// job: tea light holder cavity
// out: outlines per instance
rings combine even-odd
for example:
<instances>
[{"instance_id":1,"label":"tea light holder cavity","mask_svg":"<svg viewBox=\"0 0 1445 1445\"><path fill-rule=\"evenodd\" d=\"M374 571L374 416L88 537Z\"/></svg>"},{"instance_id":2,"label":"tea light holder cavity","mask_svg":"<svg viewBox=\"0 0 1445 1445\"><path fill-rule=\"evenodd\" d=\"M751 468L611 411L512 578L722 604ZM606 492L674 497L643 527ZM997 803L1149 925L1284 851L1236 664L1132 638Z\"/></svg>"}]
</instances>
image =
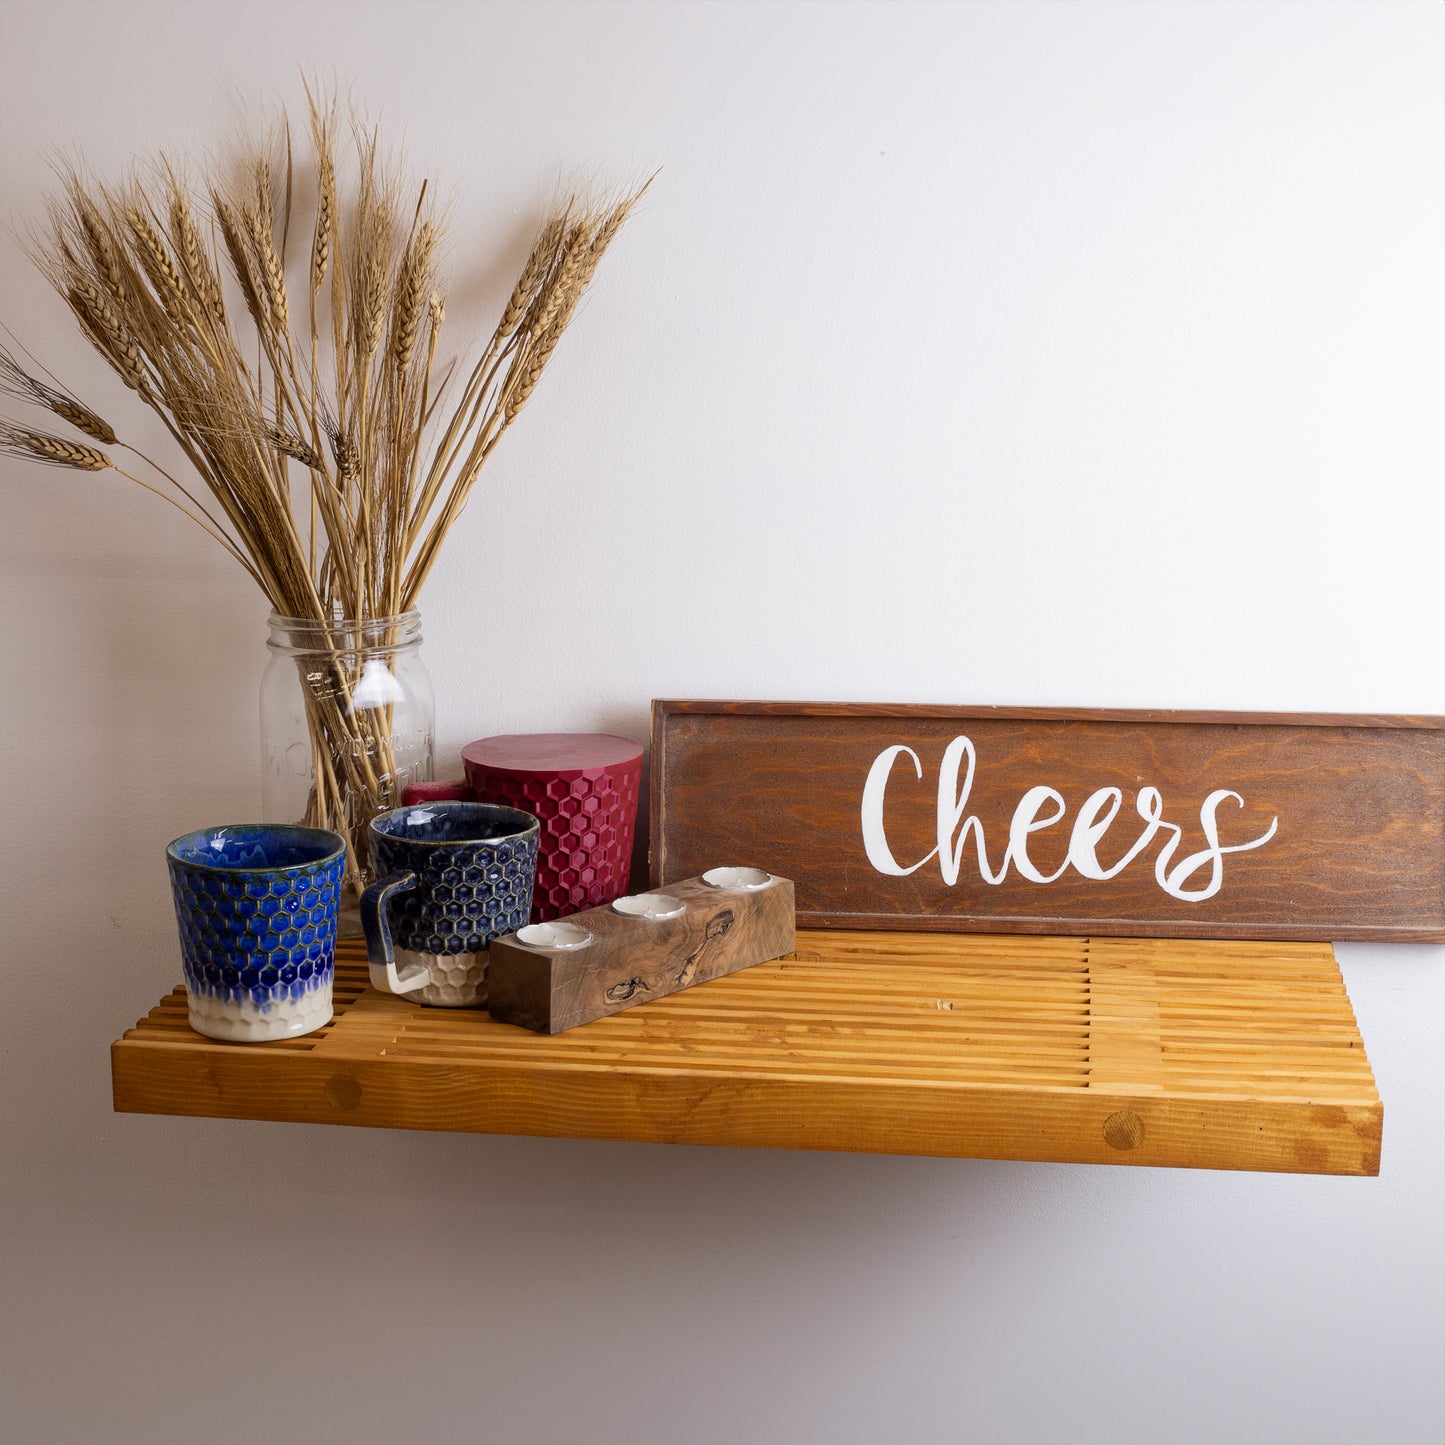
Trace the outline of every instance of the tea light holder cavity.
<instances>
[{"instance_id":1,"label":"tea light holder cavity","mask_svg":"<svg viewBox=\"0 0 1445 1445\"><path fill-rule=\"evenodd\" d=\"M491 942L488 1008L494 1018L551 1035L792 952L795 946L795 897L793 881L755 869L728 867L570 916L565 921L537 924Z\"/></svg>"}]
</instances>

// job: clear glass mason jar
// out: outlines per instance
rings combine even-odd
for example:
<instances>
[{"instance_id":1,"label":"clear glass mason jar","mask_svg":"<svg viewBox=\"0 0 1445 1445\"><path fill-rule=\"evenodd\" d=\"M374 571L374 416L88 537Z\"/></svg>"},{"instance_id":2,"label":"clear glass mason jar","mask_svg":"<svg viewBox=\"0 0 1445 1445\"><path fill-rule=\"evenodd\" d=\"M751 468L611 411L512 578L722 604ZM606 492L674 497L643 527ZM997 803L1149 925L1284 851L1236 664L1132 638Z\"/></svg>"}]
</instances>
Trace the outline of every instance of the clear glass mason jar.
<instances>
[{"instance_id":1,"label":"clear glass mason jar","mask_svg":"<svg viewBox=\"0 0 1445 1445\"><path fill-rule=\"evenodd\" d=\"M263 776L262 818L269 822L298 822L339 832L348 842L347 881L355 891L372 879L366 828L375 814L401 804L404 787L433 777L434 701L432 685L421 651L421 616L416 610L372 620L335 617L328 622L270 615L267 646L270 654L261 684L260 711Z\"/></svg>"}]
</instances>

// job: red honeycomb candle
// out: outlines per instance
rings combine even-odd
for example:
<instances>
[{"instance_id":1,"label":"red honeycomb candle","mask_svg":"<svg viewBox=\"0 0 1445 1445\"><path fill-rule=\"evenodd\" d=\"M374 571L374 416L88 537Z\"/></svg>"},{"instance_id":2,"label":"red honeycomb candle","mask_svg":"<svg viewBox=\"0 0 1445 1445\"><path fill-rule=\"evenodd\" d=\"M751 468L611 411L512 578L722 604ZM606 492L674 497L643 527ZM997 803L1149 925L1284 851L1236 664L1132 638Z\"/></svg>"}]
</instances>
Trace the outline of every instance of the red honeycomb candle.
<instances>
[{"instance_id":1,"label":"red honeycomb candle","mask_svg":"<svg viewBox=\"0 0 1445 1445\"><path fill-rule=\"evenodd\" d=\"M416 785L406 790L406 802L465 797L519 809L539 817L541 832L531 922L545 922L611 902L628 891L642 768L642 745L615 735L554 733L495 736L471 743L462 749L466 780Z\"/></svg>"}]
</instances>

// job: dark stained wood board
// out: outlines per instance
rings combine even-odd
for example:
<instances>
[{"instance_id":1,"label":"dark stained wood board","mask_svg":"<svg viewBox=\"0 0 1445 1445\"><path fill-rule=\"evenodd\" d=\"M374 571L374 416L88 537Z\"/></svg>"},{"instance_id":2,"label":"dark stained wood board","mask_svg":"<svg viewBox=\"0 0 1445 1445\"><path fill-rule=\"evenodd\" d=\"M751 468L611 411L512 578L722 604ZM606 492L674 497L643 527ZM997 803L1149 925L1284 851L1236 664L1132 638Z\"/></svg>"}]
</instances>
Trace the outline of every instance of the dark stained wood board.
<instances>
[{"instance_id":1,"label":"dark stained wood board","mask_svg":"<svg viewBox=\"0 0 1445 1445\"><path fill-rule=\"evenodd\" d=\"M659 701L653 703L651 871L654 887L722 863L760 867L795 879L799 926L1288 940L1445 942L1445 718L1420 716L1021 709L770 702ZM1035 787L1054 790L1030 809L1016 822L1020 801ZM951 748L958 784L939 782ZM945 872L961 837L966 841L952 882ZM991 877L985 882L977 845L980 830ZM971 749L975 775L960 810ZM1212 819L1220 852L1212 854L1206 828ZM1022 830L1017 854L1009 841L1014 826Z\"/></svg>"},{"instance_id":2,"label":"dark stained wood board","mask_svg":"<svg viewBox=\"0 0 1445 1445\"><path fill-rule=\"evenodd\" d=\"M669 886L667 892L685 906L681 917L654 920L625 916L608 905L567 916L564 922L586 928L593 936L584 948L560 950L527 946L514 934L493 940L488 950L488 1010L495 1019L553 1035L792 952L795 943L794 890L790 880L778 877L759 890L716 889L699 877Z\"/></svg>"}]
</instances>

